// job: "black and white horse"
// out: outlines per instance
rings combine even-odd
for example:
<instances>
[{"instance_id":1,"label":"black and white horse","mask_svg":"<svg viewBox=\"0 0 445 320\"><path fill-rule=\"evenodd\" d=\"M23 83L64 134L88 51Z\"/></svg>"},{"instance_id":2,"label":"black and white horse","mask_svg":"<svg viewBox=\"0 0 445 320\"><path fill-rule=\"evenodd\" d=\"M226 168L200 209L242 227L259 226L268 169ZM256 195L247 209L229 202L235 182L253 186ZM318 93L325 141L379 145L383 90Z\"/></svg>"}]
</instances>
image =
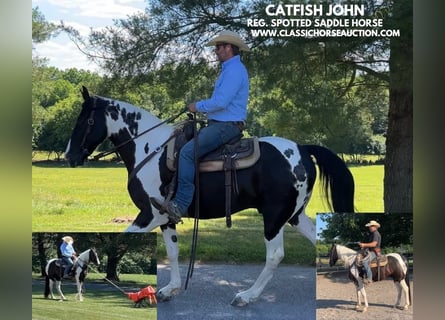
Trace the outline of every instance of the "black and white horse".
<instances>
[{"instance_id":1,"label":"black and white horse","mask_svg":"<svg viewBox=\"0 0 445 320\"><path fill-rule=\"evenodd\" d=\"M403 310L407 310L411 302L410 296L411 296L410 290L407 261L404 257L397 253L390 253L386 255L387 259L387 264L380 267L380 278L378 278L378 267L372 267L373 281L389 280L393 280L397 287L398 291L397 301L394 306ZM367 311L368 307L368 301L364 285L357 262L357 258L358 252L345 246L337 244L333 244L329 252L329 265L333 266L339 259L343 261L346 269L349 269L349 279L354 282L356 287L357 299L357 310ZM402 290L404 295L405 304L401 305ZM361 309L362 305L361 296L364 300L364 308Z\"/></svg>"},{"instance_id":2,"label":"black and white horse","mask_svg":"<svg viewBox=\"0 0 445 320\"><path fill-rule=\"evenodd\" d=\"M100 262L97 253L93 247L81 253L77 258L73 266L75 279L77 286L77 293L75 298L83 302L83 284L87 274L88 270L88 266L91 262L96 265L100 265ZM45 292L44 294L45 298L51 297L51 299L55 299L53 292L53 287L55 283L62 301L66 299L61 289L61 282L64 272L64 266L62 266L62 259L55 258L50 260L49 260L45 268Z\"/></svg>"},{"instance_id":3,"label":"black and white horse","mask_svg":"<svg viewBox=\"0 0 445 320\"><path fill-rule=\"evenodd\" d=\"M294 142L278 137L264 137L259 139L261 155L258 161L250 168L237 170L238 194L231 197L231 209L233 213L249 208L257 208L263 218L265 243L267 251L265 267L251 288L236 295L232 303L236 305L245 305L259 296L272 276L274 271L284 256L283 232L286 222L295 227L315 245L315 228L313 222L305 215L305 208L310 198L316 177L316 169L311 156L315 157L326 190L330 189L330 199L326 196L336 212L353 212L354 183L352 175L342 160L331 151L323 147L312 145L299 145ZM165 152L163 146L175 130L173 126L166 124L149 112L125 102L90 95L84 86L82 92L84 102L66 150L65 157L72 167L81 165L100 143L108 137L117 148L118 153L125 164L129 174L128 189L131 198L140 211L133 223L125 231L132 232L150 231L160 226L171 266L170 283L158 291L159 300L168 299L180 290L181 284L178 261L178 248L176 226L169 222L167 215L158 211L150 202L149 197L163 197L160 186L167 183L166 179L167 165L159 159ZM206 172L200 174L200 220L225 217L224 172ZM194 217L194 202L189 209L189 216ZM145 165L139 166L148 157L152 158ZM155 128L144 135L137 135L151 128Z\"/></svg>"}]
</instances>

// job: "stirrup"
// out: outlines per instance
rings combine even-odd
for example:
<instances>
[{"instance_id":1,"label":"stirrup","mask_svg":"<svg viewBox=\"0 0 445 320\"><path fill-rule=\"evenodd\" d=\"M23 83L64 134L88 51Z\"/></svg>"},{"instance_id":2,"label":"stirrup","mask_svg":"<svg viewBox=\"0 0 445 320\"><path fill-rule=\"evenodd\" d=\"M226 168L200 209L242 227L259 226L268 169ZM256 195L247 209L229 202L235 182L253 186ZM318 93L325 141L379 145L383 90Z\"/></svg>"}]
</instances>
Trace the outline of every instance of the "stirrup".
<instances>
[{"instance_id":1,"label":"stirrup","mask_svg":"<svg viewBox=\"0 0 445 320\"><path fill-rule=\"evenodd\" d=\"M162 214L167 213L169 219L171 223L177 224L178 223L183 223L182 219L182 215L171 212L168 210L168 206L172 203L170 201L166 200L161 203L160 200L154 197L150 197L150 201L155 208Z\"/></svg>"}]
</instances>

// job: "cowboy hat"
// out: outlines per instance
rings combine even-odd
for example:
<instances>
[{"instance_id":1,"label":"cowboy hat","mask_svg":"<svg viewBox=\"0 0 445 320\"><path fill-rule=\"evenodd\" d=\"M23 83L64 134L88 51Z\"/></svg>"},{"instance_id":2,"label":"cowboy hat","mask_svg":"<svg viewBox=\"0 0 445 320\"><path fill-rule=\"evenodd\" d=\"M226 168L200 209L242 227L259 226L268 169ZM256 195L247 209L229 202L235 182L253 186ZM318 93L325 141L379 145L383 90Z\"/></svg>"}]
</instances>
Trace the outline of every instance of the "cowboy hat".
<instances>
[{"instance_id":1,"label":"cowboy hat","mask_svg":"<svg viewBox=\"0 0 445 320\"><path fill-rule=\"evenodd\" d=\"M366 227L375 226L378 228L380 227L380 224L374 220L372 220L365 225Z\"/></svg>"},{"instance_id":2,"label":"cowboy hat","mask_svg":"<svg viewBox=\"0 0 445 320\"><path fill-rule=\"evenodd\" d=\"M73 238L70 236L66 236L62 237L62 240L68 243L70 242L74 242Z\"/></svg>"},{"instance_id":3,"label":"cowboy hat","mask_svg":"<svg viewBox=\"0 0 445 320\"><path fill-rule=\"evenodd\" d=\"M224 30L218 35L209 41L206 45L207 46L213 46L217 44L218 43L228 43L236 46L242 51L250 51L249 47L247 45L241 38L238 34L232 31Z\"/></svg>"}]
</instances>

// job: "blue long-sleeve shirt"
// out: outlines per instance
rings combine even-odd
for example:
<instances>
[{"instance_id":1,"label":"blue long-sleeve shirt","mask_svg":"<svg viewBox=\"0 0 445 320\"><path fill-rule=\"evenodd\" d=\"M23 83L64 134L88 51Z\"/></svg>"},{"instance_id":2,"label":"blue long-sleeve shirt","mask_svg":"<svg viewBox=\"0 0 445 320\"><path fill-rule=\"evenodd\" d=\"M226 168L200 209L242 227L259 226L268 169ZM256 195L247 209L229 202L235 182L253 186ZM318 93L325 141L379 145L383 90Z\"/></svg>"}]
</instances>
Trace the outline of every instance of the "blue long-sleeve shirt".
<instances>
[{"instance_id":1,"label":"blue long-sleeve shirt","mask_svg":"<svg viewBox=\"0 0 445 320\"><path fill-rule=\"evenodd\" d=\"M247 114L247 107L249 91L249 80L247 71L240 59L240 55L237 55L222 63L222 69L217 81L216 79L214 90L210 99L203 100L196 102L196 107L199 112L207 113L207 118L210 120L225 121L245 121Z\"/></svg>"},{"instance_id":2,"label":"blue long-sleeve shirt","mask_svg":"<svg viewBox=\"0 0 445 320\"><path fill-rule=\"evenodd\" d=\"M72 256L75 252L75 251L72 245L65 242L63 242L60 248L61 250L62 255L66 257L72 257Z\"/></svg>"}]
</instances>

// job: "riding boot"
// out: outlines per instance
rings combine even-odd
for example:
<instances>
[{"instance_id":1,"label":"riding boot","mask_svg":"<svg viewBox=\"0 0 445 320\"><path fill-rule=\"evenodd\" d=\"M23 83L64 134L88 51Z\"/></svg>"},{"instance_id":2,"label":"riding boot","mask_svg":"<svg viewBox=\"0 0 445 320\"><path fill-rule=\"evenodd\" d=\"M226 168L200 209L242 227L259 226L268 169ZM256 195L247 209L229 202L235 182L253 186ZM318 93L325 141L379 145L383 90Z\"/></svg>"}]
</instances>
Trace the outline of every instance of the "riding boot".
<instances>
[{"instance_id":1,"label":"riding boot","mask_svg":"<svg viewBox=\"0 0 445 320\"><path fill-rule=\"evenodd\" d=\"M182 217L185 215L185 212L182 212L175 202L173 200L166 203L162 200L151 196L150 200L153 206L162 213L165 212L167 213L169 218L171 222L176 223L174 224L181 222Z\"/></svg>"}]
</instances>

